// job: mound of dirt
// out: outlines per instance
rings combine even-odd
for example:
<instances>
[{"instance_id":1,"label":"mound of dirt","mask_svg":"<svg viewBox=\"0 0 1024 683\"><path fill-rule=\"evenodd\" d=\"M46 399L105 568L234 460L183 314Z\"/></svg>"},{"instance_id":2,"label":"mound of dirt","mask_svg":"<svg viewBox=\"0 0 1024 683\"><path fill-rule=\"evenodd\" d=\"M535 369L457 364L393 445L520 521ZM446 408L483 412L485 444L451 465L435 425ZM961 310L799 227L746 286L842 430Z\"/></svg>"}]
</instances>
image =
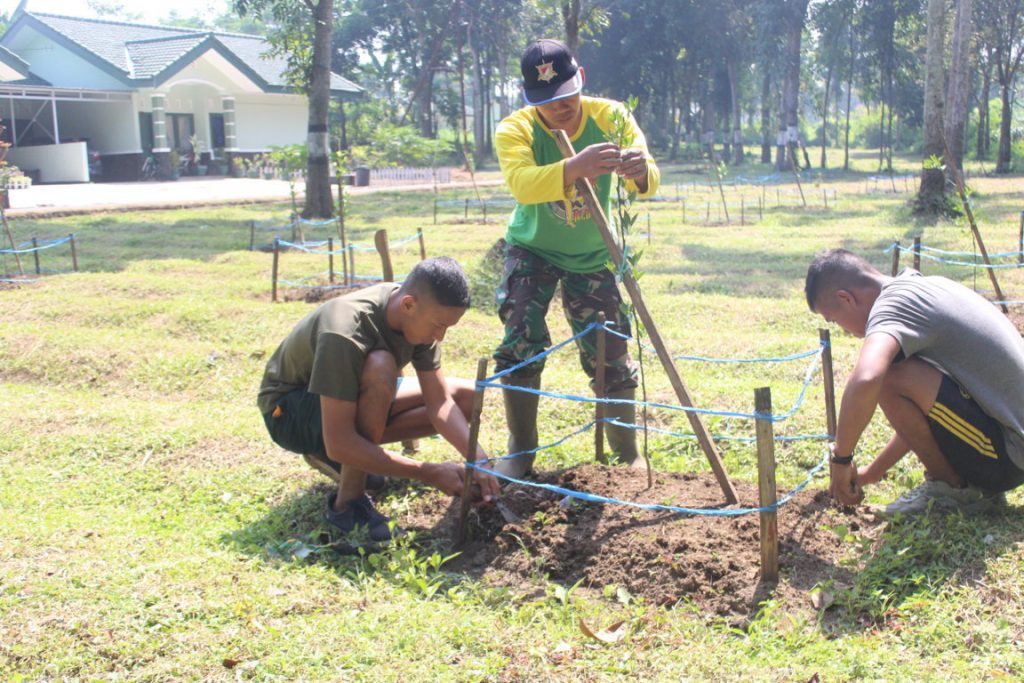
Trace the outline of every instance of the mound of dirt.
<instances>
[{"instance_id":1,"label":"mound of dirt","mask_svg":"<svg viewBox=\"0 0 1024 683\"><path fill-rule=\"evenodd\" d=\"M543 577L569 587L582 580L582 586L599 589L613 584L656 604L670 604L686 598L708 613L730 616L749 616L765 598L774 597L791 606L809 607L809 590L829 577L845 583L851 576L839 563L851 548L826 527L842 524L854 531L880 527L880 522L864 511L836 509L823 491L802 491L778 514L781 578L776 586L760 583L759 519L757 513L736 517L687 516L665 512L652 512L624 505L571 502L540 488L514 485L505 489L503 499L508 509L522 520L510 523L493 507L477 509L471 516L471 541L448 567L480 578L487 583L529 593L539 587ZM537 481L620 499L697 508L720 508L724 496L711 474L657 473L654 487L648 491L645 471L606 467L594 464L540 475ZM428 529L430 534L451 538L458 519L458 503L427 495L400 521L409 528ZM756 507L757 488L749 484L735 483L743 507Z\"/></svg>"}]
</instances>

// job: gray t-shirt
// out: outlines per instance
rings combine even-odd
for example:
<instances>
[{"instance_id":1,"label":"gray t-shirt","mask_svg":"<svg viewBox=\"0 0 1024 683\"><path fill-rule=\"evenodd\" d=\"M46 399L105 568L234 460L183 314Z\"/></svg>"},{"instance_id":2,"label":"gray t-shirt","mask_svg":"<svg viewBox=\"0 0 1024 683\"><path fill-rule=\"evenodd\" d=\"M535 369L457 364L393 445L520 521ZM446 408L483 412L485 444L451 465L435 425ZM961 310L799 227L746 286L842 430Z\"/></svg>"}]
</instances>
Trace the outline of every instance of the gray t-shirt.
<instances>
[{"instance_id":1,"label":"gray t-shirt","mask_svg":"<svg viewBox=\"0 0 1024 683\"><path fill-rule=\"evenodd\" d=\"M267 363L257 400L260 411L268 414L282 396L295 389L306 388L310 393L348 401L357 401L360 377L366 356L373 350L386 350L394 356L400 369L411 361L417 371L431 371L440 367L440 349L437 343L418 345L409 344L401 333L391 329L387 323L386 312L389 296L400 286L392 283L382 283L333 299L321 305L301 320L279 346Z\"/></svg>"},{"instance_id":2,"label":"gray t-shirt","mask_svg":"<svg viewBox=\"0 0 1024 683\"><path fill-rule=\"evenodd\" d=\"M983 411L1002 424L1009 457L1019 467L1024 468L1024 340L1014 325L987 300L964 286L942 277L921 275L918 271L907 268L883 287L869 315L866 335L880 332L888 334L897 340L905 358L917 356L931 363L958 382L977 402Z\"/></svg>"}]
</instances>

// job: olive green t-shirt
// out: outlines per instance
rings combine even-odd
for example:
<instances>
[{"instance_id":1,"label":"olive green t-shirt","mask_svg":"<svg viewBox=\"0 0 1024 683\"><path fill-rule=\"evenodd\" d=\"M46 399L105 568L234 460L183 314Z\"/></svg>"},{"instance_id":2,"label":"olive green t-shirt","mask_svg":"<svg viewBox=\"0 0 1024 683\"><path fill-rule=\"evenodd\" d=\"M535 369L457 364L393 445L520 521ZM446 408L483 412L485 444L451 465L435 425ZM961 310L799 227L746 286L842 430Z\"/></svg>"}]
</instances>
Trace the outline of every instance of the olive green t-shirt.
<instances>
[{"instance_id":1,"label":"olive green t-shirt","mask_svg":"<svg viewBox=\"0 0 1024 683\"><path fill-rule=\"evenodd\" d=\"M256 403L263 414L270 412L281 397L293 390L303 388L314 394L349 401L357 401L360 377L366 357L371 351L386 350L395 357L398 367L402 368L410 362L417 371L430 371L440 368L440 349L438 344L414 345L407 342L400 332L390 329L385 318L389 296L400 286L393 283L382 283L333 299L321 305L300 321L268 360Z\"/></svg>"}]
</instances>

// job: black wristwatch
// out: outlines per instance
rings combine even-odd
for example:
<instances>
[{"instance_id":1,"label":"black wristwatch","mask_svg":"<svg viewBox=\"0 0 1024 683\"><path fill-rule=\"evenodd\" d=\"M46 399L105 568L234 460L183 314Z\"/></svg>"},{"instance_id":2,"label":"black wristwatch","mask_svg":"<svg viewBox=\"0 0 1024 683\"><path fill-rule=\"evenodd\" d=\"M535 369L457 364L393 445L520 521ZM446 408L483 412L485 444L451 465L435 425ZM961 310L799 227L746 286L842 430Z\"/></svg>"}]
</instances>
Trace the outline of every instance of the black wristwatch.
<instances>
[{"instance_id":1,"label":"black wristwatch","mask_svg":"<svg viewBox=\"0 0 1024 683\"><path fill-rule=\"evenodd\" d=\"M834 464L841 465L850 465L854 459L854 455L851 453L849 456L839 457L834 455L830 458L830 462Z\"/></svg>"}]
</instances>

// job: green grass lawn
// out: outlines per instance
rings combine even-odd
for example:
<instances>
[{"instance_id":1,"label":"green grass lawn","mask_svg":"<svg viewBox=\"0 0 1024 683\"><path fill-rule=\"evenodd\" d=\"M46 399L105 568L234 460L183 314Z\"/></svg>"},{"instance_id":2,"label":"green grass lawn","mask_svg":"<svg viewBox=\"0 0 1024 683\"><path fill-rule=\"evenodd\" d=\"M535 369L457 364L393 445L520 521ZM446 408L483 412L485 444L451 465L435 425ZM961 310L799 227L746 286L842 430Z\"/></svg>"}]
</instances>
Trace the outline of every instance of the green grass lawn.
<instances>
[{"instance_id":1,"label":"green grass lawn","mask_svg":"<svg viewBox=\"0 0 1024 683\"><path fill-rule=\"evenodd\" d=\"M769 601L756 619L740 624L704 615L691 605L653 606L606 587L541 586L541 591L496 589L437 566L446 549L405 546L365 559L306 552L318 536L325 479L270 443L254 403L265 360L310 304L269 302L271 256L249 248L249 221L287 214L287 207L239 206L163 212L105 214L13 223L16 240L76 234L81 272L49 275L36 284L0 293L0 680L356 680L360 681L725 680L1012 680L1024 677L1023 497L1012 493L1008 512L980 519L933 517L891 525L881 539L864 538L852 529L822 528L847 540L858 580L851 586L823 586L837 596L828 612ZM639 203L639 229L653 231L641 263L644 296L672 352L719 357L777 356L815 348L822 321L808 313L802 291L805 268L815 251L840 245L860 252L887 272L893 240L971 252L971 233L960 223L919 224L909 216L908 195L863 191L876 157L860 151L853 173L803 178L810 208L770 206L753 226L682 224L677 202ZM348 215L349 239L367 244L382 226L394 242L423 227L429 255L453 255L485 282L476 265L503 231L501 211L487 223L464 222L458 209L445 210L434 225L432 193L386 193L352 198ZM750 412L755 387L770 386L779 412L795 403L807 365L725 366L684 362L678 365L699 407ZM974 180L976 209L990 252L1015 250L1024 193L1015 178ZM502 329L495 315L483 306L469 312L443 345L446 373L468 377L497 343ZM658 470L708 471L695 442L652 435L652 460ZM794 442L778 447L780 486L793 486L820 456L821 442ZM797 415L775 427L780 435L824 432L823 393L816 379ZM588 421L587 406L542 404L541 439L550 441ZM568 349L548 360L546 388L587 394L576 354ZM722 441L726 469L737 480L756 481L756 461L749 443ZM488 392L481 440L491 452L501 453L504 427L499 395ZM920 469L908 460L868 496L877 503L921 481ZM592 459L589 437L581 435L543 456L544 469ZM855 358L858 340L832 330L837 384L840 390ZM284 253L281 276L299 279L327 268L321 257ZM625 619L628 635L613 645L591 640L578 628L580 619L599 629ZM989 290L985 274L926 261L923 269ZM655 358L645 357L651 400L675 402ZM708 418L712 434L751 435L748 420ZM1024 270L999 272L1007 296L1024 300ZM884 443L888 432L877 416L859 447L867 455ZM391 495L383 507L399 515L412 496L433 495L414 487ZM395 253L395 272L404 273L419 258L415 242ZM70 270L68 249L44 251L43 268ZM356 272L371 275L381 268L373 252L359 252ZM453 458L443 441L422 442L425 458ZM689 432L682 416L658 414L654 424ZM548 318L556 342L570 335L559 311ZM666 166L665 188L696 178ZM836 189L839 201L824 209L820 190ZM308 230L307 239L332 236L330 226ZM899 159L898 173L913 171L913 159ZM467 191L441 194L441 200L473 196ZM506 197L501 188L487 188L488 197Z\"/></svg>"}]
</instances>

